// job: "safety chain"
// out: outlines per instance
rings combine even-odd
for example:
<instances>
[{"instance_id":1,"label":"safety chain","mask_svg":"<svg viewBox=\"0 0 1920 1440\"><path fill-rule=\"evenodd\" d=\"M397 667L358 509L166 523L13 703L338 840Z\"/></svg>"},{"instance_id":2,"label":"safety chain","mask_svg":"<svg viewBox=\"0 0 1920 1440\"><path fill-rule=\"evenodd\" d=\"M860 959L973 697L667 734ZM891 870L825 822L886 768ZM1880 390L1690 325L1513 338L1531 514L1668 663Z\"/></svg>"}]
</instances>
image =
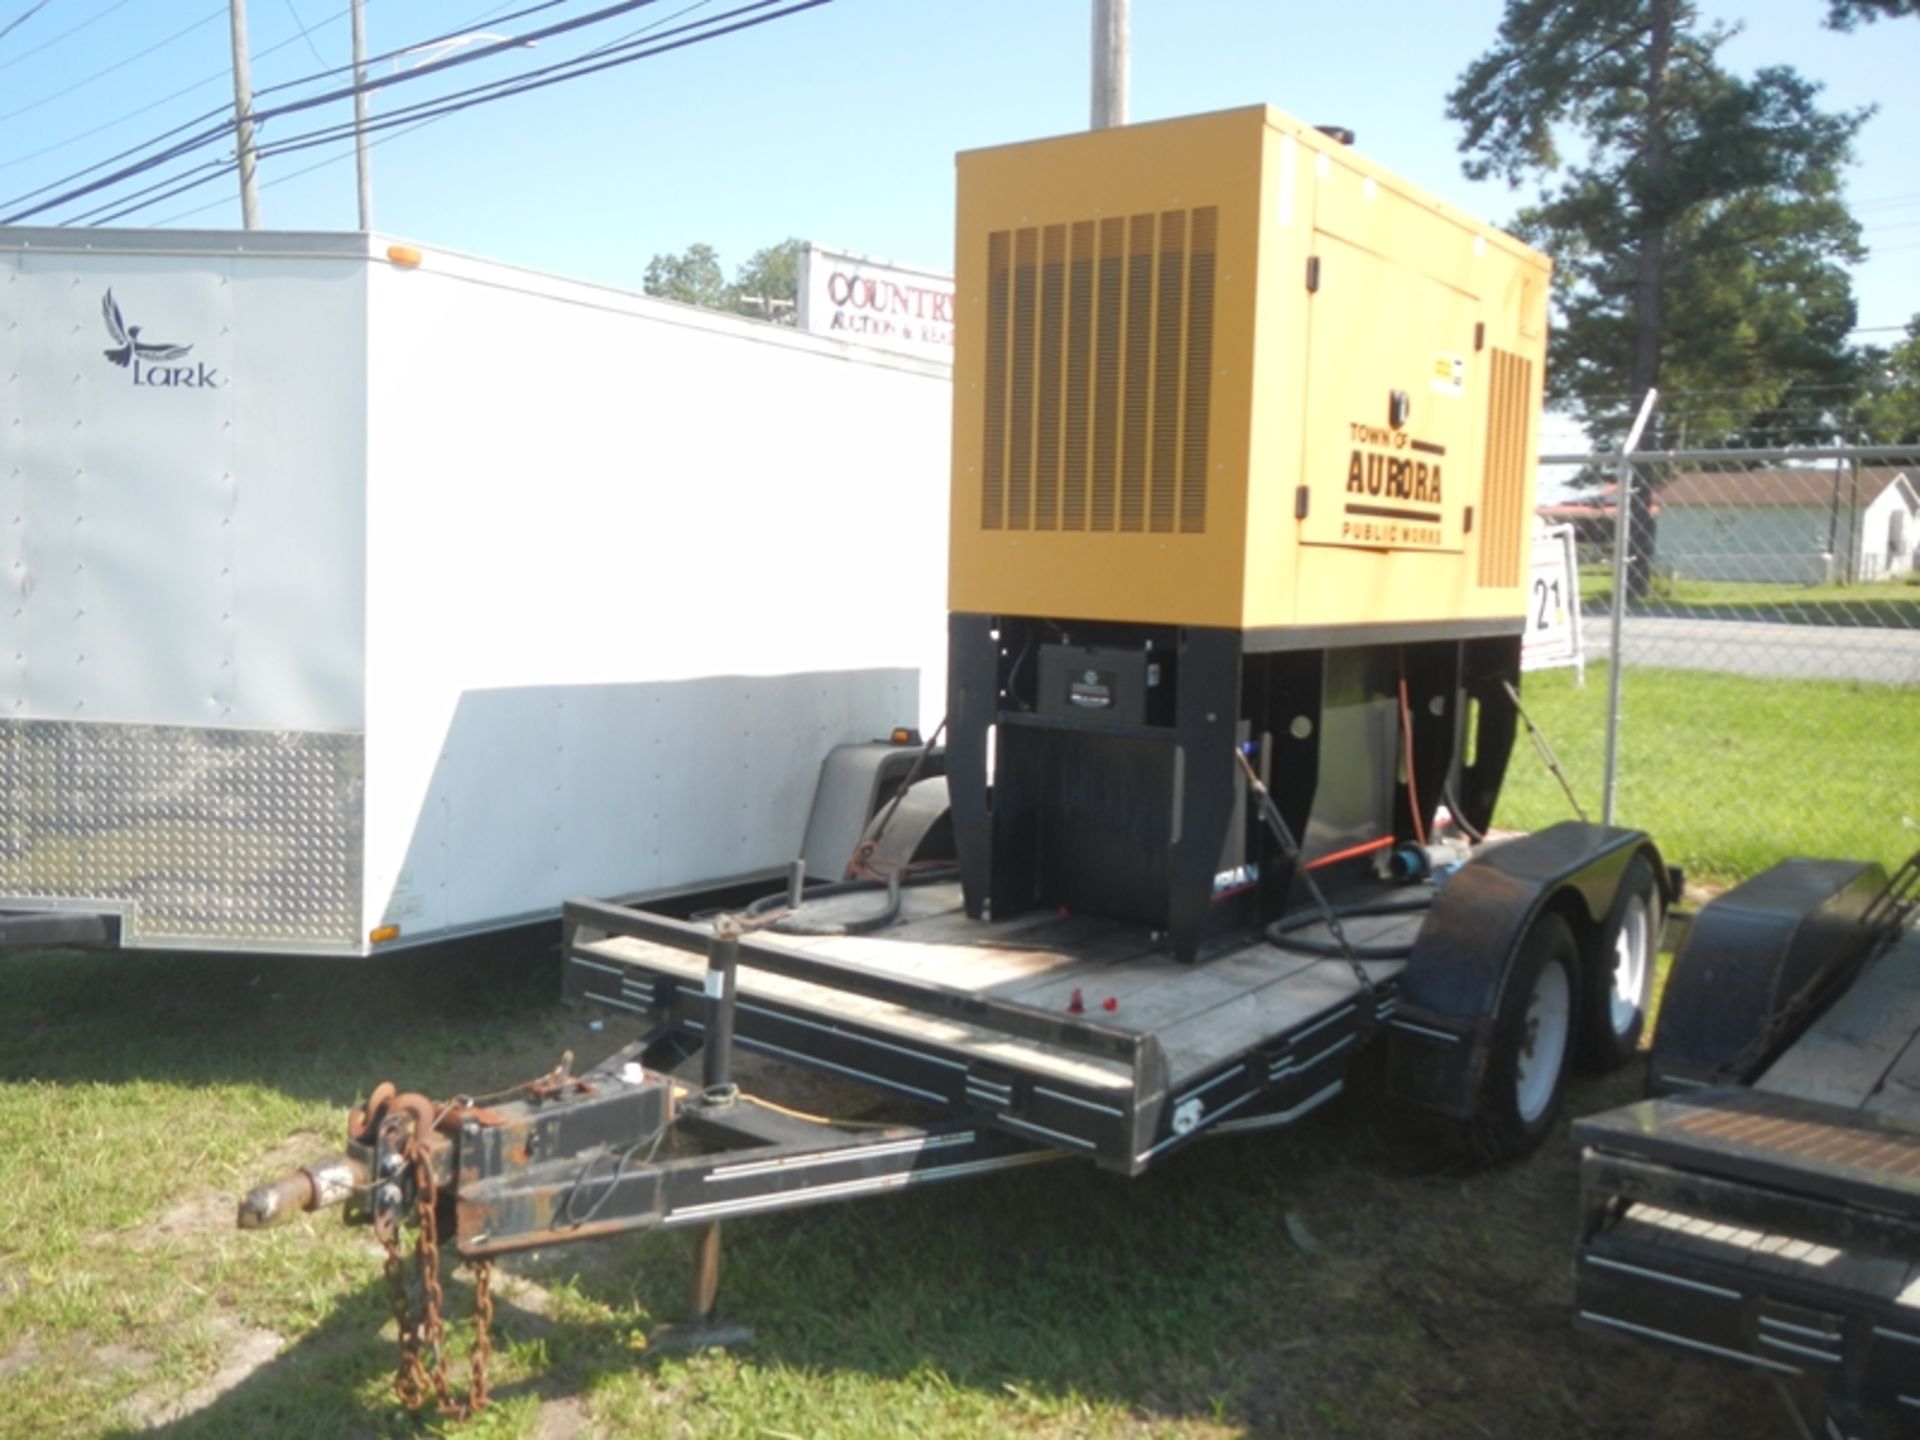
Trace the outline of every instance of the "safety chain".
<instances>
[{"instance_id":1,"label":"safety chain","mask_svg":"<svg viewBox=\"0 0 1920 1440\"><path fill-rule=\"evenodd\" d=\"M469 1260L475 1288L474 1338L469 1357L469 1383L464 1400L453 1393L444 1343L444 1296L440 1280L438 1188L427 1138L434 1126L422 1133L418 1111L399 1107L377 1121L384 1151L401 1154L406 1166L388 1179L396 1185L410 1179L415 1189L417 1229L413 1260L419 1297L417 1306L410 1294L399 1225L374 1227L385 1252L384 1266L390 1306L397 1325L400 1357L394 1378L394 1393L408 1410L418 1410L432 1400L443 1415L464 1421L488 1404L488 1367L492 1353L492 1260Z\"/></svg>"}]
</instances>

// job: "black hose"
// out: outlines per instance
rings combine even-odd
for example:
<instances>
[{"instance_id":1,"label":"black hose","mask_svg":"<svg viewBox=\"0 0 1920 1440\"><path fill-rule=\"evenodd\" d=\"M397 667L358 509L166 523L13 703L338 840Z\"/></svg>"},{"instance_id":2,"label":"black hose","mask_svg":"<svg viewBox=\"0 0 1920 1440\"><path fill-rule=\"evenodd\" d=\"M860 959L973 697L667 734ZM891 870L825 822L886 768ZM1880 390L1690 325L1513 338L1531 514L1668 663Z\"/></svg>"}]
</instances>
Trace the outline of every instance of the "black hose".
<instances>
[{"instance_id":1,"label":"black hose","mask_svg":"<svg viewBox=\"0 0 1920 1440\"><path fill-rule=\"evenodd\" d=\"M1442 798L1448 808L1453 823L1475 843L1484 843L1486 837L1485 832L1475 827L1465 816L1454 787L1450 781L1443 789Z\"/></svg>"},{"instance_id":2,"label":"black hose","mask_svg":"<svg viewBox=\"0 0 1920 1440\"><path fill-rule=\"evenodd\" d=\"M1411 954L1412 946L1348 945L1296 936L1291 932L1327 922L1327 915L1317 910L1303 910L1271 922L1263 931L1267 942L1282 950L1319 957L1382 960L1406 959ZM1412 899L1391 901L1378 901L1333 908L1332 914L1340 919L1370 916L1420 913L1431 906L1433 897L1429 892Z\"/></svg>"},{"instance_id":3,"label":"black hose","mask_svg":"<svg viewBox=\"0 0 1920 1440\"><path fill-rule=\"evenodd\" d=\"M945 882L958 878L958 866L945 866L916 871L899 871L889 880L860 879L832 882L812 887L803 892L801 910L809 902L846 895L885 890L888 902L880 912L843 921L810 923L803 919L799 908L771 922L768 928L780 933L815 936L870 934L891 924L899 917L902 889ZM759 898L746 907L745 916L756 919L771 915L788 905L788 892L782 891Z\"/></svg>"}]
</instances>

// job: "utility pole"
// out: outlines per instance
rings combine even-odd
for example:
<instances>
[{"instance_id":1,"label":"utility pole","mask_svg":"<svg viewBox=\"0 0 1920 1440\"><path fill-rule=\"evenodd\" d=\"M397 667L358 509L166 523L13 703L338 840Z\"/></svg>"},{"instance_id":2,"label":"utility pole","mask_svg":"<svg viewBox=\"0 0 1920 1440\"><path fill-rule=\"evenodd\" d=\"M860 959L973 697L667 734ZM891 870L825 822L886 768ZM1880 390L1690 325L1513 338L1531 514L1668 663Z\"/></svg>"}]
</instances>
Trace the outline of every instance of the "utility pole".
<instances>
[{"instance_id":1,"label":"utility pole","mask_svg":"<svg viewBox=\"0 0 1920 1440\"><path fill-rule=\"evenodd\" d=\"M243 224L248 231L260 228L252 118L252 100L245 0L229 0L233 60L232 65L235 93L236 148L240 181Z\"/></svg>"},{"instance_id":2,"label":"utility pole","mask_svg":"<svg viewBox=\"0 0 1920 1440\"><path fill-rule=\"evenodd\" d=\"M365 53L364 0L351 0L351 23L354 85L355 149L358 201L358 226L363 233L372 230L372 202L370 168L366 128L368 113L368 96L366 88Z\"/></svg>"},{"instance_id":3,"label":"utility pole","mask_svg":"<svg viewBox=\"0 0 1920 1440\"><path fill-rule=\"evenodd\" d=\"M1128 81L1130 50L1129 0L1092 0L1092 96L1090 128L1097 129L1125 125L1128 117Z\"/></svg>"}]
</instances>

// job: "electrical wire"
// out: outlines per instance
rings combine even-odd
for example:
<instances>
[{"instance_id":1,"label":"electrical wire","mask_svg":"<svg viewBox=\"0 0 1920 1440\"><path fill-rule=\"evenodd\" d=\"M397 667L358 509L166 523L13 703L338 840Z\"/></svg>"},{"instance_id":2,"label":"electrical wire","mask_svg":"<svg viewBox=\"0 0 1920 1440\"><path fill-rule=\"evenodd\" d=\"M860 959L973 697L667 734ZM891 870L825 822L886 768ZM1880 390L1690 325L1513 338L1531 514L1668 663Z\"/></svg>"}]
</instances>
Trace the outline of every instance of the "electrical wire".
<instances>
[{"instance_id":1,"label":"electrical wire","mask_svg":"<svg viewBox=\"0 0 1920 1440\"><path fill-rule=\"evenodd\" d=\"M26 10L9 22L0 27L0 39L4 39L6 35L10 34L34 15L46 7L50 0L33 0ZM7 63L10 65L44 47L54 41L48 41L26 52L15 60ZM120 0L120 3L126 3L126 0ZM8 68L5 66L0 66L0 68Z\"/></svg>"},{"instance_id":2,"label":"electrical wire","mask_svg":"<svg viewBox=\"0 0 1920 1440\"><path fill-rule=\"evenodd\" d=\"M389 128L429 113L448 113L543 88L783 18L832 0L806 0L770 14L755 14L782 0L759 1L657 36L650 42L637 42L628 52L589 62L582 56L404 108L363 127L350 121L256 148L256 158L303 149L354 134ZM416 81L460 65L474 63L537 40L568 32L660 2L656 0L619 0L615 4L508 40L437 60L405 72L255 110L252 117L256 129L275 119L354 96ZM19 222L141 175L208 145L225 141L232 125L224 121L148 157L0 219L0 225ZM698 31L690 37L669 41L664 37ZM719 23L739 16L734 24Z\"/></svg>"},{"instance_id":3,"label":"electrical wire","mask_svg":"<svg viewBox=\"0 0 1920 1440\"><path fill-rule=\"evenodd\" d=\"M231 71L223 69L195 82L54 143L0 162L0 170L6 170L54 152L115 127L194 91L228 78ZM228 107L223 105L116 155L30 192L26 196L3 202L10 205L94 171L118 158L136 153L185 128L228 113ZM297 43L298 36L261 48L253 53L253 59L257 61ZM311 28L319 31L348 16L351 10L342 8ZM266 92L257 90L256 95Z\"/></svg>"},{"instance_id":4,"label":"electrical wire","mask_svg":"<svg viewBox=\"0 0 1920 1440\"><path fill-rule=\"evenodd\" d=\"M264 191L329 167L345 163L354 158L353 152L330 156L315 163L261 182L259 188ZM223 198L150 222L151 227L163 227L233 203L230 198ZM368 144L371 149L430 126L447 117L431 116L412 125L377 137ZM228 172L233 168L230 163L225 167Z\"/></svg>"},{"instance_id":5,"label":"electrical wire","mask_svg":"<svg viewBox=\"0 0 1920 1440\"><path fill-rule=\"evenodd\" d=\"M66 96L126 67L226 15L227 7L223 5L218 9L210 12L201 18L132 54L60 89L18 108L0 115L0 123L4 123Z\"/></svg>"},{"instance_id":6,"label":"electrical wire","mask_svg":"<svg viewBox=\"0 0 1920 1440\"><path fill-rule=\"evenodd\" d=\"M1399 656L1398 696L1403 740L1404 765L1412 822L1416 840L1423 848L1427 843L1426 827L1418 795L1414 758L1413 728L1405 668L1404 649Z\"/></svg>"},{"instance_id":7,"label":"electrical wire","mask_svg":"<svg viewBox=\"0 0 1920 1440\"><path fill-rule=\"evenodd\" d=\"M193 127L213 125L206 135L221 140L231 131L231 108L224 103L115 154L0 203L0 209L9 208L90 175L118 161L129 158ZM205 86L226 79L230 72L224 69L151 103L43 149L0 163L2 170L84 139ZM351 63L254 90L254 99L309 84L356 69ZM501 15L498 7L468 19L464 27L497 20L506 23L571 1L567 0L543 0L507 15ZM406 53L406 48L437 44L466 32L464 28L417 42L412 46L368 57L368 66L390 60ZM261 49L253 57L258 60L298 42L295 37ZM322 30L352 13L344 8L333 13L313 28Z\"/></svg>"},{"instance_id":8,"label":"electrical wire","mask_svg":"<svg viewBox=\"0 0 1920 1440\"><path fill-rule=\"evenodd\" d=\"M293 0L282 0L294 22L300 38L305 41L309 50L313 55L316 63L324 66L326 62L313 41L311 35L294 5Z\"/></svg>"},{"instance_id":9,"label":"electrical wire","mask_svg":"<svg viewBox=\"0 0 1920 1440\"><path fill-rule=\"evenodd\" d=\"M1407 958L1412 952L1413 945L1371 945L1317 940L1292 933L1327 921L1327 914L1317 910L1304 910L1269 923L1262 932L1268 943L1279 949L1324 958L1353 957L1362 960L1394 960ZM1435 894L1429 890L1413 898L1396 901L1375 901L1331 908L1330 914L1341 920L1361 917L1418 914L1431 908Z\"/></svg>"},{"instance_id":10,"label":"electrical wire","mask_svg":"<svg viewBox=\"0 0 1920 1440\"><path fill-rule=\"evenodd\" d=\"M757 0L753 3L680 29L701 32L666 41L675 31L662 32L659 42L581 68L577 59L533 73L544 78L513 77L401 109L362 127L350 121L255 148L257 161L345 140L357 133L371 134L426 118L452 114L650 58L786 18L832 2L828 0L801 0L773 13L753 14L783 0ZM142 173L208 142L204 139L180 145L163 157L133 167L25 211L0 218L0 224L10 224ZM211 183L234 168L232 160L222 160L216 173L182 183L153 198L118 211L92 223L110 223L177 194ZM623 9L658 0L631 0ZM718 24L732 16L747 16L731 24ZM177 172L180 177L198 172Z\"/></svg>"}]
</instances>

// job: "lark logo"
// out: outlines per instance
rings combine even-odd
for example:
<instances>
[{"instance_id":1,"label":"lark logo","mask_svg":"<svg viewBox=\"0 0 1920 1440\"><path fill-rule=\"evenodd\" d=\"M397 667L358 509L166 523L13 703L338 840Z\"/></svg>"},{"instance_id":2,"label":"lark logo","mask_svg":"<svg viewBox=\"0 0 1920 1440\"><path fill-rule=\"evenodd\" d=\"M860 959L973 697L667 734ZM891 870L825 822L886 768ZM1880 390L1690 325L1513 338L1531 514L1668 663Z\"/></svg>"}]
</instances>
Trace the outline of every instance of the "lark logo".
<instances>
[{"instance_id":1,"label":"lark logo","mask_svg":"<svg viewBox=\"0 0 1920 1440\"><path fill-rule=\"evenodd\" d=\"M110 288L102 299L102 314L105 326L117 346L102 353L111 364L130 371L133 385L143 388L217 388L225 382L218 371L201 362L183 365L172 362L186 360L194 345L142 340L142 326L127 324Z\"/></svg>"}]
</instances>

